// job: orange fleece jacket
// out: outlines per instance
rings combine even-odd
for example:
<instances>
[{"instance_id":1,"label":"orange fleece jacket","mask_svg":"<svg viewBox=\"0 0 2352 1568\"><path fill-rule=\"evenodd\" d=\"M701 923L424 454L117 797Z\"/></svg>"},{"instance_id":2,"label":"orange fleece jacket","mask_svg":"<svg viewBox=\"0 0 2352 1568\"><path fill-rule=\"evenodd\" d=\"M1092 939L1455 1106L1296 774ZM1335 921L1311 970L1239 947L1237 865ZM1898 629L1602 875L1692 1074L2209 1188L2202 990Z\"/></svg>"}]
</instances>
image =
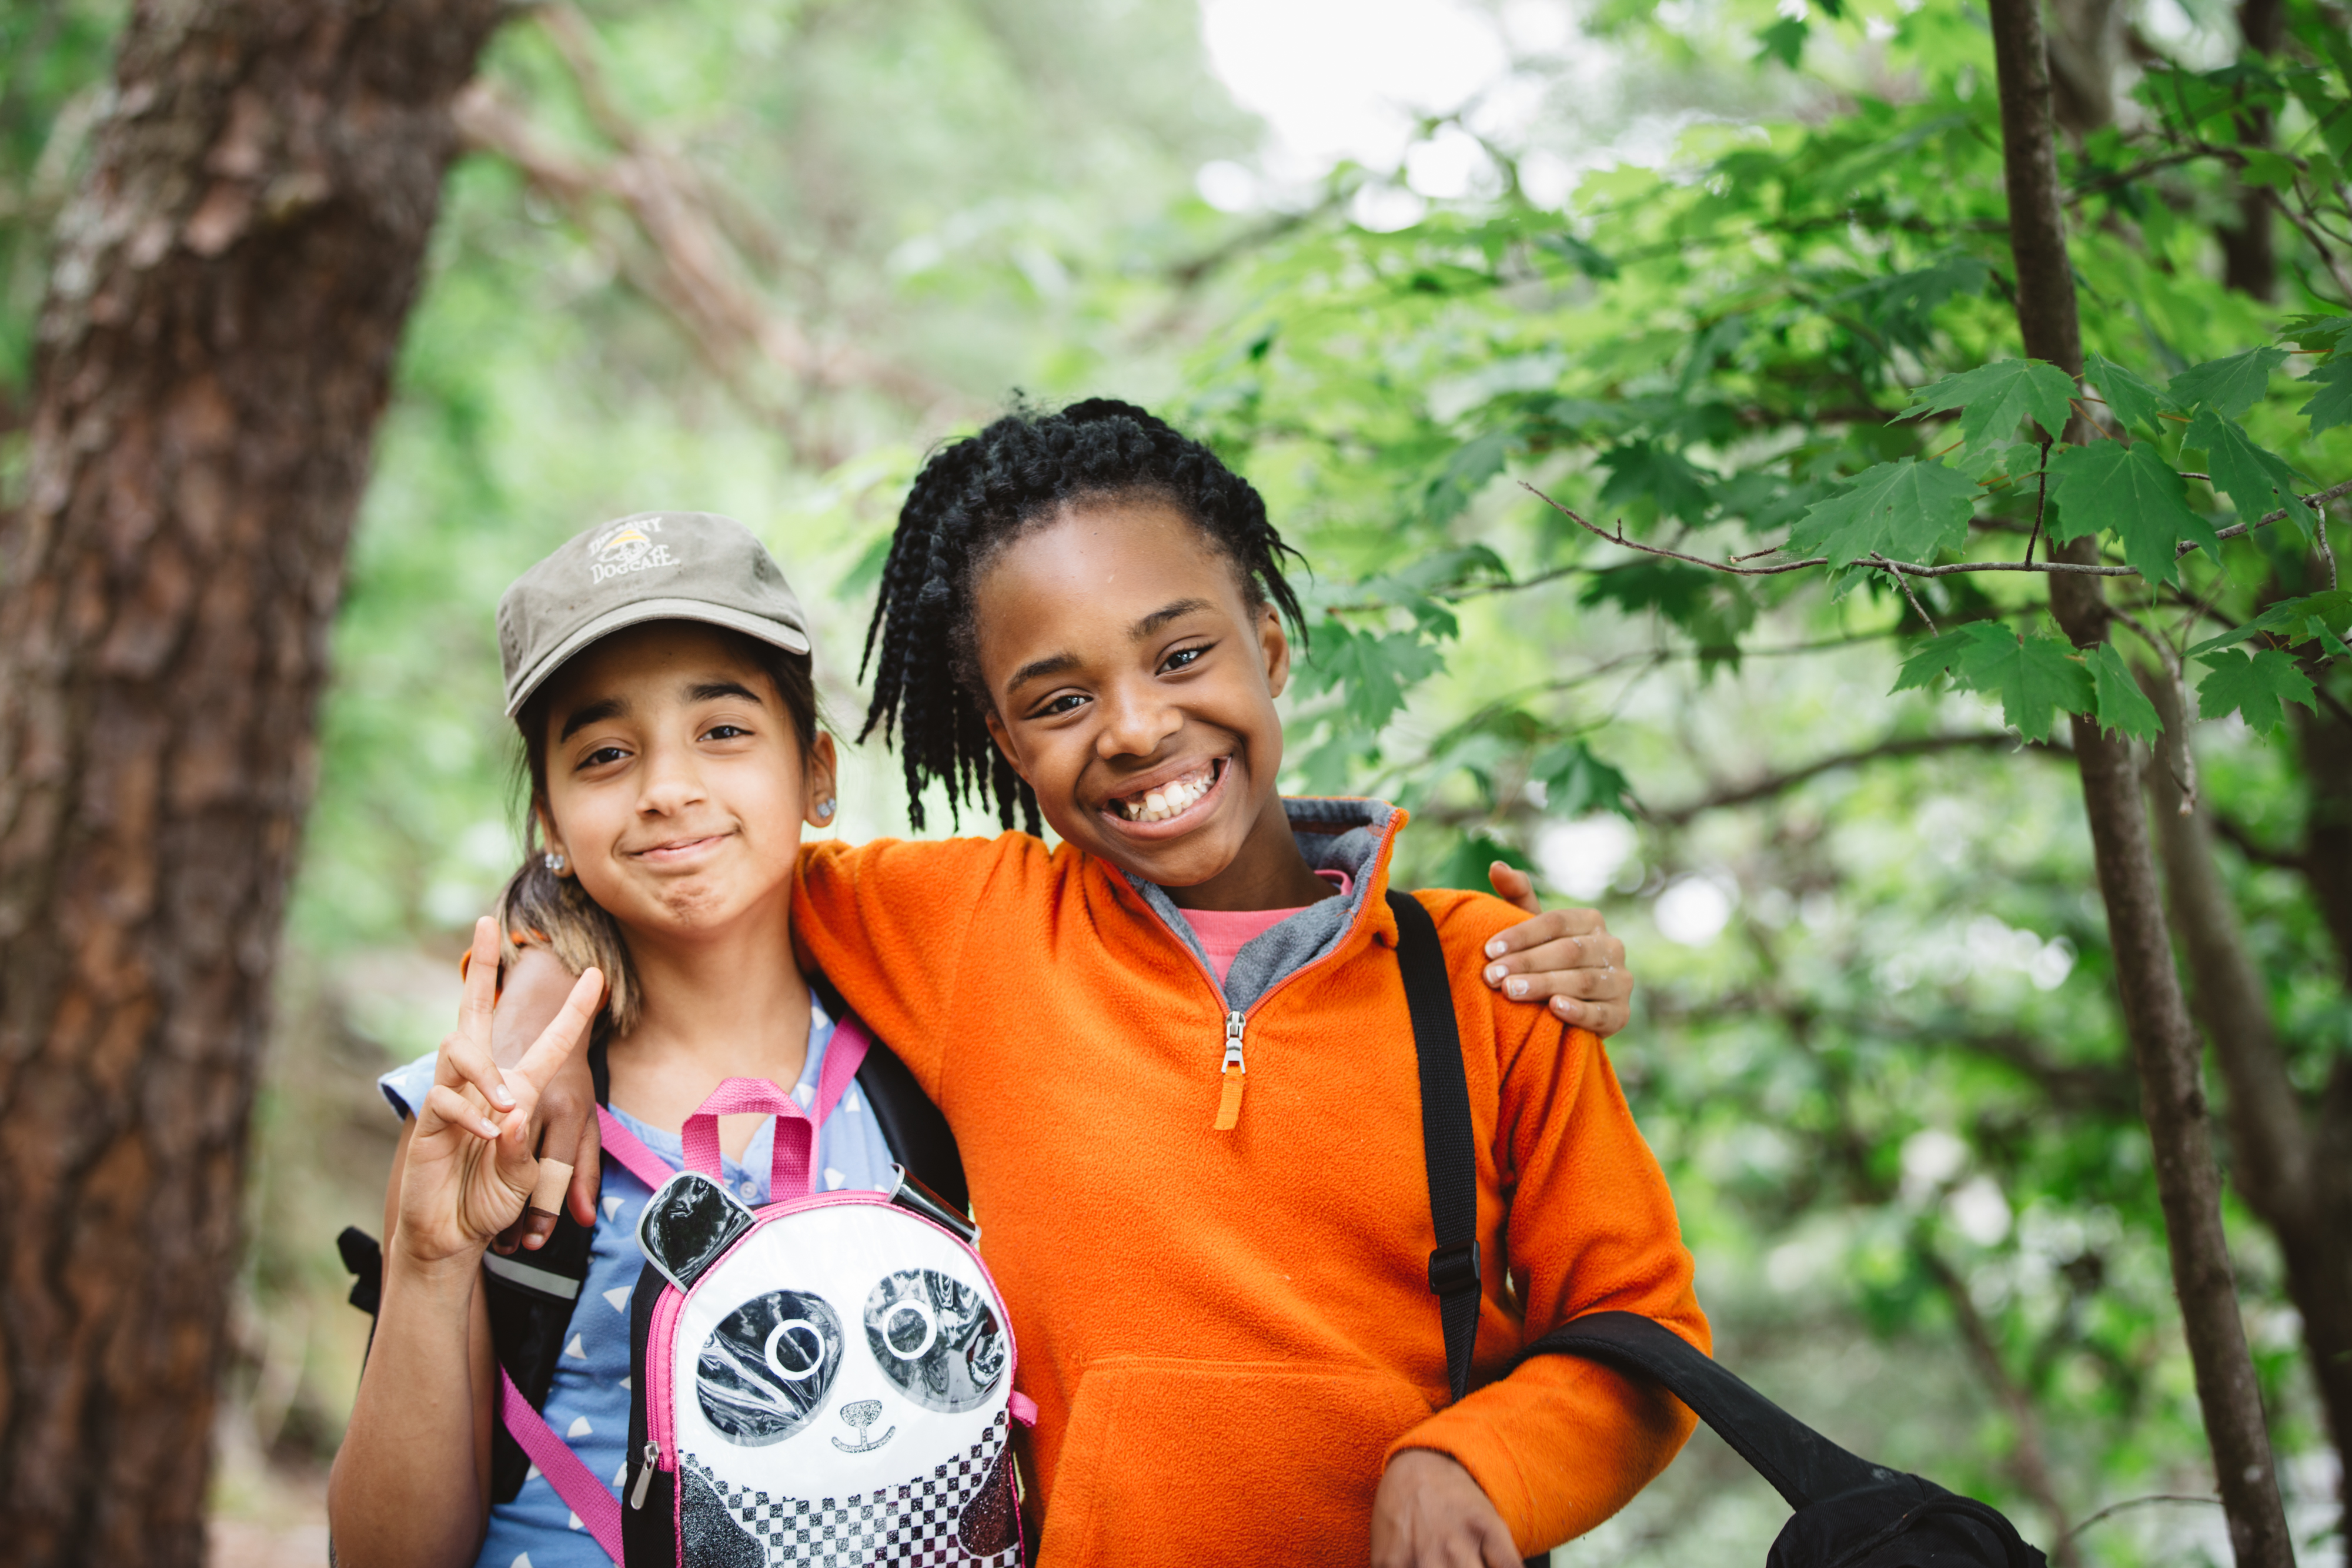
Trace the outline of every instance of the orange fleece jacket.
<instances>
[{"instance_id":1,"label":"orange fleece jacket","mask_svg":"<svg viewBox=\"0 0 2352 1568\"><path fill-rule=\"evenodd\" d=\"M1672 1459L1696 1423L1672 1397L1587 1362L1547 1355L1449 1407L1439 1317L1424 1275L1433 1240L1411 1025L1383 894L1400 810L1389 821L1361 912L1335 951L1276 984L1248 1014L1247 1086L1235 1128L1216 1133L1225 1007L1199 962L1113 867L1027 835L804 850L793 907L797 943L939 1103L958 1134L987 1260L1012 1312L1023 1388L1039 1406L1032 1455L1045 1568L1213 1563L1360 1564L1368 1559L1370 1505L1388 1455L1406 1447L1444 1451L1475 1476L1528 1554L1583 1532L1615 1512ZM1579 1314L1618 1308L1654 1317L1703 1349L1710 1343L1669 1193L1596 1037L1490 991L1479 978L1484 942L1521 916L1483 894L1422 892L1448 956L1476 1134L1485 1288L1475 1360L1478 1380L1496 1379L1523 1343Z\"/></svg>"}]
</instances>

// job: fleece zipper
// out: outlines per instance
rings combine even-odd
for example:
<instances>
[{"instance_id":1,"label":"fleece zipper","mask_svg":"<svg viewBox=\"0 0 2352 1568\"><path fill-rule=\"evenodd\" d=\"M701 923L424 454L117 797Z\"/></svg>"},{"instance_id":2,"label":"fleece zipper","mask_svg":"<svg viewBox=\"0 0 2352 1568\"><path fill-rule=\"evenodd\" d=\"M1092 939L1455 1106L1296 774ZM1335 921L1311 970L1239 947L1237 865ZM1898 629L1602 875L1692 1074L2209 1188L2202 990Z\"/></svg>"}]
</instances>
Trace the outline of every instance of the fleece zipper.
<instances>
[{"instance_id":1,"label":"fleece zipper","mask_svg":"<svg viewBox=\"0 0 2352 1568\"><path fill-rule=\"evenodd\" d=\"M1236 1126L1247 1075L1244 1046L1247 1023L1284 990L1303 977L1333 961L1346 951L1372 908L1371 888L1374 873L1384 870L1383 863L1401 824L1393 815L1383 829L1370 865L1359 885L1362 903L1353 922L1329 952L1290 972L1267 988L1246 1010L1230 1009L1223 986L1203 957L1148 900L1138 898L1145 909L1162 925L1202 977L1223 1010L1219 1104L1212 1131L1229 1131Z\"/></svg>"}]
</instances>

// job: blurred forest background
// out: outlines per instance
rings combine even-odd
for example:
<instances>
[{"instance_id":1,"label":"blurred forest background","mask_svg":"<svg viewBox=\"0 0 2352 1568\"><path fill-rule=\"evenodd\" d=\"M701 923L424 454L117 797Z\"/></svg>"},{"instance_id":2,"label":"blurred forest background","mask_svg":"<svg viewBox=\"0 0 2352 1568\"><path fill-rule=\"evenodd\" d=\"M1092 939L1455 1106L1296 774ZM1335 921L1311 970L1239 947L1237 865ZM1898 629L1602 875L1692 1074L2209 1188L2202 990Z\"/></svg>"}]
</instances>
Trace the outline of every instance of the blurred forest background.
<instances>
[{"instance_id":1,"label":"blurred forest background","mask_svg":"<svg viewBox=\"0 0 2352 1568\"><path fill-rule=\"evenodd\" d=\"M352 553L257 1139L215 1514L220 1562L323 1562L321 1490L365 1343L332 1243L347 1222L376 1228L394 1125L371 1080L438 1040L455 1010L455 955L518 852L490 610L513 574L583 526L642 507L725 510L768 539L816 616L822 686L845 726L863 712L856 663L882 541L919 455L1010 396L1123 395L1213 437L1254 477L1316 568L1314 660L1292 701L1298 787L1390 794L1420 810L1405 876L1474 886L1496 852L1535 867L1551 895L1603 907L1643 985L1614 1061L1676 1191L1724 1359L1848 1446L1997 1501L2071 1563L2228 1562L2116 999L2078 784L2049 716L1900 669L1924 626L2032 616L2039 580L1939 577L1915 604L1882 576L1721 578L1597 541L1513 481L1714 559L1771 543L1833 480L1921 439L1884 423L1936 375L2013 353L1989 34L1963 0L676 0L518 6L457 108L464 135ZM2152 385L2344 306L2345 14L2192 0L2067 0L2051 22L2086 344ZM2352 875L2326 813L2352 776L2345 661L2194 729L2196 779L2294 1092L2315 1099L2352 1056L2352 1007L2325 901ZM106 103L120 0L8 0L0 21L0 413L24 399L52 227ZM2337 1471L2273 1232L2232 1194L2228 1210L2244 1308L2304 1562L2341 1562ZM1759 1562L1784 1509L1706 1435L1629 1511L1556 1561L1644 1564ZM2352 476L2352 430L2304 411L2310 364L2277 352L2231 411L2319 486ZM2325 524L2273 529L2193 585L2243 610L2333 584ZM904 831L894 758L851 747L843 833ZM2228 76L2252 25L2315 83ZM0 482L22 485L22 419L6 417Z\"/></svg>"}]
</instances>

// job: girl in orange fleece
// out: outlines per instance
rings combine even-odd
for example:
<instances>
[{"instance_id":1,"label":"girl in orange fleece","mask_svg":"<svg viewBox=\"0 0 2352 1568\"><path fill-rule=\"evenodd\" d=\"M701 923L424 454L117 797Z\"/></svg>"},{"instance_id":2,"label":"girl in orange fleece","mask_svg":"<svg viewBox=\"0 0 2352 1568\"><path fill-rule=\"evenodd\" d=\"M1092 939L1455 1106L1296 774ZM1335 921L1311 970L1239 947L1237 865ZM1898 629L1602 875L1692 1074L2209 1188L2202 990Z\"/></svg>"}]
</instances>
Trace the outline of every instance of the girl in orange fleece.
<instances>
[{"instance_id":1,"label":"girl in orange fleece","mask_svg":"<svg viewBox=\"0 0 2352 1568\"><path fill-rule=\"evenodd\" d=\"M1503 901L1468 893L1422 893L1448 957L1476 1143L1481 1280L1473 1394L1449 1406L1444 1341L1425 1271L1433 1243L1414 1047L1385 890L1402 810L1372 800L1283 800L1279 714L1297 611L1261 499L1204 448L1132 406L1096 400L1045 417L1018 413L931 457L903 509L869 645L881 655L868 727L896 735L918 822L931 782L1060 835L821 845L803 855L793 939L914 1071L958 1133L986 1256L1009 1303L1037 1419L1029 1479L1045 1568L1171 1563L1514 1564L1605 1520L1672 1458L1693 1424L1679 1404L1592 1364L1550 1356L1508 1370L1523 1343L1584 1312L1630 1309L1707 1344L1670 1197L1595 1037L1487 988L1488 944L1520 916Z\"/></svg>"},{"instance_id":2,"label":"girl in orange fleece","mask_svg":"<svg viewBox=\"0 0 2352 1568\"><path fill-rule=\"evenodd\" d=\"M1423 1271L1433 1244L1412 1033L1384 893L1401 810L1372 800L1284 800L1279 714L1298 612L1261 498L1204 448L1134 406L1094 400L1046 416L1019 412L933 455L902 512L868 645L880 653L868 727L896 734L919 826L921 790L935 780L1060 836L819 847L803 864L795 938L919 1077L958 1132L992 1266L1007 1294L1039 1418L1033 1447L1044 1563L1515 1563L1607 1518L1672 1458L1692 1423L1678 1404L1592 1364L1548 1356L1501 1377L1522 1343L1582 1312L1631 1309L1707 1344L1670 1197L1595 1038L1498 999L1480 980L1486 946L1518 913L1481 894L1423 893L1448 957L1478 1140L1484 1290L1475 1364L1489 1384L1448 1408L1443 1338Z\"/></svg>"}]
</instances>

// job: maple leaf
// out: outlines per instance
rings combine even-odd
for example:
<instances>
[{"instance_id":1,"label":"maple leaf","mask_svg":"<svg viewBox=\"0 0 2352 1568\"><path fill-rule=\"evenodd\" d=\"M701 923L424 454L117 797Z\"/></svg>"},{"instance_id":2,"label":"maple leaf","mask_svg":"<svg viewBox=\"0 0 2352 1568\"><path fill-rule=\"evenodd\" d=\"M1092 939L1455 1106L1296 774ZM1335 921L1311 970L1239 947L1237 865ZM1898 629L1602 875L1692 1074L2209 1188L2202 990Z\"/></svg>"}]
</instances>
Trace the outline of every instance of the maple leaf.
<instances>
[{"instance_id":1,"label":"maple leaf","mask_svg":"<svg viewBox=\"0 0 2352 1568\"><path fill-rule=\"evenodd\" d=\"M2305 382L2317 390L2299 412L2309 417L2311 433L2315 435L2337 425L2352 423L2352 355L2333 359L2312 374Z\"/></svg>"},{"instance_id":2,"label":"maple leaf","mask_svg":"<svg viewBox=\"0 0 2352 1568\"><path fill-rule=\"evenodd\" d=\"M2200 658L2217 650L2231 647L2258 633L2268 633L2291 646L2315 639L2331 656L2347 656L2347 639L2352 639L2352 590L2336 589L2279 601L2245 624L2188 648L2187 656Z\"/></svg>"},{"instance_id":3,"label":"maple leaf","mask_svg":"<svg viewBox=\"0 0 2352 1568\"><path fill-rule=\"evenodd\" d=\"M2188 444L2207 452L2213 488L2228 495L2241 519L2250 523L2284 506L2298 522L2308 520L2311 512L2299 497L2295 474L2282 459L2254 443L2235 421L2223 416L2209 405L2200 410L2184 438Z\"/></svg>"},{"instance_id":4,"label":"maple leaf","mask_svg":"<svg viewBox=\"0 0 2352 1568\"><path fill-rule=\"evenodd\" d=\"M1958 687L2000 695L2006 723L2030 740L2047 737L2057 711L2084 713L2093 711L2096 699L2092 674L2064 644L2050 638L2024 635L1998 622L1971 622L1925 645L1906 661L1895 690L1928 685L1938 673L1948 671Z\"/></svg>"},{"instance_id":5,"label":"maple leaf","mask_svg":"<svg viewBox=\"0 0 2352 1568\"><path fill-rule=\"evenodd\" d=\"M2188 507L2180 476L2162 460L2152 443L2100 442L2061 451L2052 460L2050 473L2061 515L2052 527L2052 538L2062 540L2102 531L2113 532L2121 541L2126 561L2152 582L2168 583L2176 580L2178 546L2185 538L2203 545L2218 557L2219 542L2212 526Z\"/></svg>"},{"instance_id":6,"label":"maple leaf","mask_svg":"<svg viewBox=\"0 0 2352 1568\"><path fill-rule=\"evenodd\" d=\"M2219 718L2233 711L2241 712L2249 727L2264 735L2273 732L2284 720L2284 703L2294 702L2315 711L2313 684L2288 654L2266 648L2249 654L2242 649L2219 650L2203 657L2210 672L2199 688L2200 716Z\"/></svg>"},{"instance_id":7,"label":"maple leaf","mask_svg":"<svg viewBox=\"0 0 2352 1568\"><path fill-rule=\"evenodd\" d=\"M2093 678L2098 720L2103 729L2144 741L2153 741L2162 734L2161 718L2112 643L2101 643L2088 655L2087 664Z\"/></svg>"},{"instance_id":8,"label":"maple leaf","mask_svg":"<svg viewBox=\"0 0 2352 1568\"><path fill-rule=\"evenodd\" d=\"M2070 400L2076 391L2073 379L2056 367L2038 360L2004 360L1945 377L1919 390L1897 418L1960 408L1962 438L1971 451L1986 444L2006 444L2014 436L2020 419L2031 418L2053 438L2063 432L2070 413Z\"/></svg>"},{"instance_id":9,"label":"maple leaf","mask_svg":"<svg viewBox=\"0 0 2352 1568\"><path fill-rule=\"evenodd\" d=\"M2154 434L2158 412L2174 408L2170 397L2133 372L2095 353L2086 357L2085 372L2119 422Z\"/></svg>"},{"instance_id":10,"label":"maple leaf","mask_svg":"<svg viewBox=\"0 0 2352 1568\"><path fill-rule=\"evenodd\" d=\"M2266 346L2197 365L2173 377L2167 390L2179 407L2211 406L2231 418L2239 417L2267 393L2270 374L2288 361L2288 350Z\"/></svg>"},{"instance_id":11,"label":"maple leaf","mask_svg":"<svg viewBox=\"0 0 2352 1568\"><path fill-rule=\"evenodd\" d=\"M1612 474L1597 497L1602 509L1634 500L1648 499L1662 516L1694 523L1703 519L1710 505L1704 476L1677 452L1644 438L1628 442L1600 455L1598 462Z\"/></svg>"},{"instance_id":12,"label":"maple leaf","mask_svg":"<svg viewBox=\"0 0 2352 1568\"><path fill-rule=\"evenodd\" d=\"M1343 712L1355 722L1357 733L1370 739L1404 706L1408 689L1443 666L1443 655L1413 632L1381 632L1355 631L1337 620L1327 618L1314 629L1313 653L1303 672L1305 691L1345 691Z\"/></svg>"},{"instance_id":13,"label":"maple leaf","mask_svg":"<svg viewBox=\"0 0 2352 1568\"><path fill-rule=\"evenodd\" d=\"M1872 467L1846 483L1839 492L1810 507L1792 527L1788 548L1801 553L1824 553L1832 566L1843 566L1877 552L1897 561L1927 561L1941 549L1956 548L1965 540L1978 486L1966 476L1944 465L1906 458Z\"/></svg>"}]
</instances>

